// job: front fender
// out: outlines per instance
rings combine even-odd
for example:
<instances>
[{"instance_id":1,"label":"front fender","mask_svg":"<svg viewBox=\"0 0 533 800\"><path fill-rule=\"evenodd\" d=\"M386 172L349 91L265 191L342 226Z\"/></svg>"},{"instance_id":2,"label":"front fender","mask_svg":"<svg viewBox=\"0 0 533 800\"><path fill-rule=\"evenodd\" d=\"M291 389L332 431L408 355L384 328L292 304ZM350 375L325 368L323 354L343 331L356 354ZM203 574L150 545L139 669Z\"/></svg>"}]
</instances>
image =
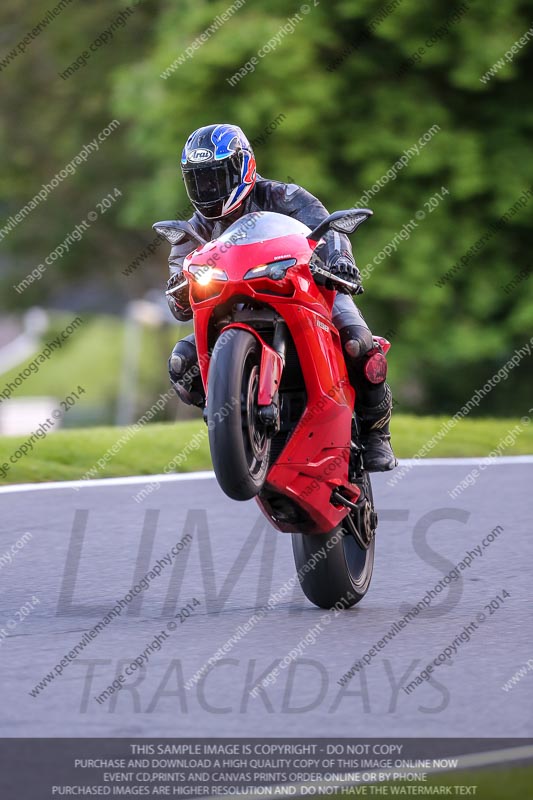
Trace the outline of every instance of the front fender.
<instances>
[{"instance_id":1,"label":"front fender","mask_svg":"<svg viewBox=\"0 0 533 800\"><path fill-rule=\"evenodd\" d=\"M260 344L262 349L259 380L258 395L258 406L268 406L274 401L278 392L284 365L283 360L279 354L263 340L259 333L252 327L244 323L232 323L222 329L221 334L231 329L239 328L245 330L253 335L257 339Z\"/></svg>"}]
</instances>

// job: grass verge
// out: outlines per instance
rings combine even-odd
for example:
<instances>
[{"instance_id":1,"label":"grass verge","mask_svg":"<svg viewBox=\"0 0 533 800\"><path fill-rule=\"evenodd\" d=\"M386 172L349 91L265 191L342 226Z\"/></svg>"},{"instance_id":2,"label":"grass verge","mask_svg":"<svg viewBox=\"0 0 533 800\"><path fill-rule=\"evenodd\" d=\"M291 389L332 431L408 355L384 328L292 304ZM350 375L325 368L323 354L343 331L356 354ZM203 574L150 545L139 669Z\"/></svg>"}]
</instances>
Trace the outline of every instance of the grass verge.
<instances>
[{"instance_id":1,"label":"grass verge","mask_svg":"<svg viewBox=\"0 0 533 800\"><path fill-rule=\"evenodd\" d=\"M0 437L0 483L36 482L58 480L77 480L88 474L93 478L157 474L166 471L187 472L211 468L206 425L201 421L149 424L130 437L126 433L127 429L114 427L74 429L57 432L35 442L32 451L17 460L15 453L28 437ZM533 426L528 426L518 420L484 419L480 420L462 420L431 451L429 455L442 457L463 456L486 456L500 446L502 442L517 425L523 429L510 445L501 448L500 455L533 454ZM446 418L398 415L394 418L393 433L394 448L399 458L411 458L440 428ZM174 460L174 467L167 467Z\"/></svg>"}]
</instances>

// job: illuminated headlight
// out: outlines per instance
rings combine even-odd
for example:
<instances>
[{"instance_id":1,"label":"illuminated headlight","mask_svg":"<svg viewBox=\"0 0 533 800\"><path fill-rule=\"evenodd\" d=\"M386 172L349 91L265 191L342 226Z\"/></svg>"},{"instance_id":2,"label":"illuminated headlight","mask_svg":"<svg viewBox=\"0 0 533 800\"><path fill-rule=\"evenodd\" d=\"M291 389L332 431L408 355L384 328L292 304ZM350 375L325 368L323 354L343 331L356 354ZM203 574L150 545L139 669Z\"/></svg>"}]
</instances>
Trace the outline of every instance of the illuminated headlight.
<instances>
[{"instance_id":1,"label":"illuminated headlight","mask_svg":"<svg viewBox=\"0 0 533 800\"><path fill-rule=\"evenodd\" d=\"M269 263L251 268L245 275L244 278L248 280L256 278L262 278L267 277L274 280L280 280L284 278L288 269L297 263L297 259L293 258L294 259L287 259Z\"/></svg>"},{"instance_id":2,"label":"illuminated headlight","mask_svg":"<svg viewBox=\"0 0 533 800\"><path fill-rule=\"evenodd\" d=\"M227 281L228 277L225 271L219 268L206 265L196 265L189 267L189 272L192 276L197 284L201 286L207 286L212 280L219 281Z\"/></svg>"}]
</instances>

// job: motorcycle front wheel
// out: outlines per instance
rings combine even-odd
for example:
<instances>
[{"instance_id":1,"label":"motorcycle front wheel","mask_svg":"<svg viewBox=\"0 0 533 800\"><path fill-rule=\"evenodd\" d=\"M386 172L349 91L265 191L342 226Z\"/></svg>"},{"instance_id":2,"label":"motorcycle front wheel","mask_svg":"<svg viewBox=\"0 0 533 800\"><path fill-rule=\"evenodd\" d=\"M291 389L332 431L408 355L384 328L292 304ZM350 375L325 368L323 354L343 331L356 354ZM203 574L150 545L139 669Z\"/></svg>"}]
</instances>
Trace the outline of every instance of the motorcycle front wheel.
<instances>
[{"instance_id":1,"label":"motorcycle front wheel","mask_svg":"<svg viewBox=\"0 0 533 800\"><path fill-rule=\"evenodd\" d=\"M322 534L292 534L292 542L294 558L300 585L307 598L315 605L324 609L352 607L362 600L368 590L373 572L375 545L375 535L373 535L367 547L363 547L353 533L347 521L343 520L341 524L328 533ZM363 501L367 500L373 510L372 495L369 476L365 474L363 484L366 495L361 497Z\"/></svg>"},{"instance_id":2,"label":"motorcycle front wheel","mask_svg":"<svg viewBox=\"0 0 533 800\"><path fill-rule=\"evenodd\" d=\"M217 341L213 350L209 371L207 411L209 441L212 460L217 481L226 495L235 500L248 500L257 495L263 487L269 464L271 441L258 417L258 394L261 347L255 336L243 329L232 329L232 335L223 337Z\"/></svg>"}]
</instances>

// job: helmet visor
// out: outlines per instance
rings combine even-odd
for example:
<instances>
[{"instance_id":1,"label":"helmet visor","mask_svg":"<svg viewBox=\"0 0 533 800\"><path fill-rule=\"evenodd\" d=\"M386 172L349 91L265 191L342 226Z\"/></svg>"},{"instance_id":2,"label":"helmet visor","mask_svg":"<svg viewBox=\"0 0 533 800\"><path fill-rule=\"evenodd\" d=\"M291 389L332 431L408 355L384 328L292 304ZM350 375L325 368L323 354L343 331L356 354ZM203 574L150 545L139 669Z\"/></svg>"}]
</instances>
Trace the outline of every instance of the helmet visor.
<instances>
[{"instance_id":1,"label":"helmet visor","mask_svg":"<svg viewBox=\"0 0 533 800\"><path fill-rule=\"evenodd\" d=\"M216 203L218 201L228 198L231 193L241 183L241 168L239 157L226 159L221 163L215 165L192 167L188 166L183 169L183 174L186 190L191 202L199 205Z\"/></svg>"}]
</instances>

